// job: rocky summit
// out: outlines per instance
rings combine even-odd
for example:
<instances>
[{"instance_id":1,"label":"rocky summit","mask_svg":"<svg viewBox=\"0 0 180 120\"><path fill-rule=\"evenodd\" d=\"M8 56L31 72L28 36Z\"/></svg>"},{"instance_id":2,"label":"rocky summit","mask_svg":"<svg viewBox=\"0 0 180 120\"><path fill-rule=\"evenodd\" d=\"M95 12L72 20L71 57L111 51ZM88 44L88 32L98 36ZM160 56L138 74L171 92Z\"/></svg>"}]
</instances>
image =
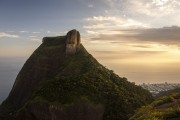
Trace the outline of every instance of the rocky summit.
<instances>
[{"instance_id":1,"label":"rocky summit","mask_svg":"<svg viewBox=\"0 0 180 120\"><path fill-rule=\"evenodd\" d=\"M80 45L80 34L77 30L73 30L67 33L66 46L66 54L68 55L72 55L76 53L77 52Z\"/></svg>"},{"instance_id":2,"label":"rocky summit","mask_svg":"<svg viewBox=\"0 0 180 120\"><path fill-rule=\"evenodd\" d=\"M152 95L146 90L130 82L124 77L120 77L111 70L107 69L96 60L93 56L88 53L81 43L80 33L76 30L72 30L67 33L67 36L47 37L43 38L43 42L28 59L19 73L16 79L12 89L7 99L0 105L0 120L126 120L131 117L136 109L152 101Z\"/></svg>"}]
</instances>

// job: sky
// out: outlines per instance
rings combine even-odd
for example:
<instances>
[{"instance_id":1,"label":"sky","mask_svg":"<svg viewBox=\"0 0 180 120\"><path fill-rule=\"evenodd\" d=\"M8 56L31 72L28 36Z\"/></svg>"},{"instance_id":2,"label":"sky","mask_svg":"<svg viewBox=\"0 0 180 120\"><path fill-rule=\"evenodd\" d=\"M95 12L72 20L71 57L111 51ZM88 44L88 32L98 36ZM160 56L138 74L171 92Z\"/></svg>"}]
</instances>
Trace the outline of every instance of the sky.
<instances>
[{"instance_id":1,"label":"sky","mask_svg":"<svg viewBox=\"0 0 180 120\"><path fill-rule=\"evenodd\" d=\"M114 70L120 77L127 77L129 81L137 83L161 83L163 82L180 83L180 26L180 0L0 0L0 57L3 58L24 57L28 58L32 53L41 43L43 36L58 36L65 35L70 29L76 29L80 31L81 35L82 43L90 53L104 65L110 69Z\"/></svg>"}]
</instances>

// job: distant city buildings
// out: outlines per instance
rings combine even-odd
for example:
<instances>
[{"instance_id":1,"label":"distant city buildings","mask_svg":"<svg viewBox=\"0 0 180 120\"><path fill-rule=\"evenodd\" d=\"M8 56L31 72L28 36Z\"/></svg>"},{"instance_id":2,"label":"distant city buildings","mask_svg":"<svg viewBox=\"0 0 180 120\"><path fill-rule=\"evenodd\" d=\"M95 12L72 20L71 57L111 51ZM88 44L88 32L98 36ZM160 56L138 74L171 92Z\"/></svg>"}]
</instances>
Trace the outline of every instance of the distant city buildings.
<instances>
[{"instance_id":1,"label":"distant city buildings","mask_svg":"<svg viewBox=\"0 0 180 120\"><path fill-rule=\"evenodd\" d=\"M148 84L150 83L146 84L144 83L139 86L143 87L143 88L148 90L153 94L151 95L155 95L154 96L160 92L165 91L171 90L176 88L180 87L180 83L170 83L164 82L166 83L154 84Z\"/></svg>"}]
</instances>

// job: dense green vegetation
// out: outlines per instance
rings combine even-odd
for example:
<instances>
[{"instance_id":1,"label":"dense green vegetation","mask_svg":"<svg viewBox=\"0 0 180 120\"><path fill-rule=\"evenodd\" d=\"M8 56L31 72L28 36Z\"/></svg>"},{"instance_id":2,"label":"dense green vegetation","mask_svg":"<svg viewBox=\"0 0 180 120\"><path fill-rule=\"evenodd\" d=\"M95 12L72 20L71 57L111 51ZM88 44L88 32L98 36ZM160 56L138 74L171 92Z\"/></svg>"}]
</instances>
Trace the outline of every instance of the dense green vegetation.
<instances>
[{"instance_id":1,"label":"dense green vegetation","mask_svg":"<svg viewBox=\"0 0 180 120\"><path fill-rule=\"evenodd\" d=\"M30 98L24 105L19 108L15 108L13 112L8 112L11 116L26 115L30 120L34 118L34 114L31 112L36 111L33 107L35 103L35 108L39 110L38 105L43 106L43 110L48 108L45 106L53 106L51 105L59 106L63 109L67 109L74 105L81 103L84 103L89 106L100 105L104 107L103 118L105 120L127 120L133 115L135 110L143 105L150 103L153 99L150 93L146 90L139 86L137 86L133 83L128 82L126 78L122 78L117 75L111 70L109 70L103 66L95 59L88 53L82 45L80 47L79 52L74 55L70 56L65 56L64 51L64 41L59 42L56 39L55 42L47 42L42 44L33 54L30 58L28 62L33 62L34 67L27 66L33 70L44 71L45 76L43 82L38 83L38 88L34 87L33 95ZM45 74L47 70L49 74ZM0 111L3 111L1 106ZM2 115L0 112L0 119ZM26 74L27 72L23 73ZM64 39L64 37L61 38ZM5 115L5 113L2 114Z\"/></svg>"},{"instance_id":2,"label":"dense green vegetation","mask_svg":"<svg viewBox=\"0 0 180 120\"><path fill-rule=\"evenodd\" d=\"M149 105L147 106L141 107L143 108L138 109L136 113L130 120L167 120L180 119L180 93L176 93L169 96L162 97L156 100Z\"/></svg>"},{"instance_id":3,"label":"dense green vegetation","mask_svg":"<svg viewBox=\"0 0 180 120\"><path fill-rule=\"evenodd\" d=\"M71 105L84 100L97 104L102 103L105 107L104 119L114 119L112 120L121 119L126 120L133 114L135 109L153 100L149 92L145 90L140 87L135 85L132 83L128 82L126 78L121 78L117 75L113 73L113 71L107 69L101 65L89 54L83 48L78 54L74 56L69 57L68 56L66 62L62 65L64 70L60 69L57 73L59 73L53 78L43 83L41 88L34 94L34 100L47 101L51 103L57 102L62 104L66 106Z\"/></svg>"}]
</instances>

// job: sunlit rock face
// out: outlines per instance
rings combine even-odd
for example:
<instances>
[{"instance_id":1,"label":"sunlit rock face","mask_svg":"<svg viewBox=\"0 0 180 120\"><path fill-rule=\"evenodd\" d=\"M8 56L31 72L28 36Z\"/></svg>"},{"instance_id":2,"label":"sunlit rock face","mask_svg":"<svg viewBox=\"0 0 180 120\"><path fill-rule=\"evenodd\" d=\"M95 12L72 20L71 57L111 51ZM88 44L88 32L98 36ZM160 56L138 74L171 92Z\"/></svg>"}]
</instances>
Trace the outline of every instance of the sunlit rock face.
<instances>
[{"instance_id":1,"label":"sunlit rock face","mask_svg":"<svg viewBox=\"0 0 180 120\"><path fill-rule=\"evenodd\" d=\"M75 30L72 30L67 33L66 46L66 55L71 55L75 54L78 50L80 43L80 35L79 31L78 31L74 29Z\"/></svg>"}]
</instances>

